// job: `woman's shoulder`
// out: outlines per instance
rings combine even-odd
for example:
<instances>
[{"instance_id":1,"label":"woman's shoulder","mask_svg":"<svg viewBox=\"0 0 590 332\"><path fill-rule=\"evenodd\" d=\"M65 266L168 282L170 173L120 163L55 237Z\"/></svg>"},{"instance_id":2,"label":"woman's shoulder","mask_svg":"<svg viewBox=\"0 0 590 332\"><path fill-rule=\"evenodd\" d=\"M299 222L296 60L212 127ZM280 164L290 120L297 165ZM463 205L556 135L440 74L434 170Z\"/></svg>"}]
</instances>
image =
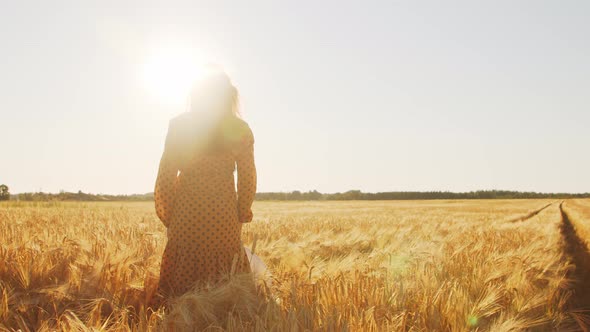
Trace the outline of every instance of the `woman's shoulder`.
<instances>
[{"instance_id":1,"label":"woman's shoulder","mask_svg":"<svg viewBox=\"0 0 590 332\"><path fill-rule=\"evenodd\" d=\"M194 115L189 112L184 112L170 119L169 124L170 127L175 129L177 128L181 128L186 127L192 125L195 121L196 120Z\"/></svg>"},{"instance_id":2,"label":"woman's shoulder","mask_svg":"<svg viewBox=\"0 0 590 332\"><path fill-rule=\"evenodd\" d=\"M242 119L236 117L230 121L226 127L225 125L224 132L225 136L229 138L232 141L253 143L254 137L251 129L247 122Z\"/></svg>"}]
</instances>

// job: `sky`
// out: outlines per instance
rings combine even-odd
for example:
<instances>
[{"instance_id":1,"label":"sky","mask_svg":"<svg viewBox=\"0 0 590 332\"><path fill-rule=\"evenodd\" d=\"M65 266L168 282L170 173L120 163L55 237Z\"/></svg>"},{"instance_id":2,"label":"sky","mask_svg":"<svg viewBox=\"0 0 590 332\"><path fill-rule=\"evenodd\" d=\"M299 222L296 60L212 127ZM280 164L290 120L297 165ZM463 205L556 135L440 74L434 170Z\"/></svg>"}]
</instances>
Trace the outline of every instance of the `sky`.
<instances>
[{"instance_id":1,"label":"sky","mask_svg":"<svg viewBox=\"0 0 590 332\"><path fill-rule=\"evenodd\" d=\"M302 1L2 1L0 9L0 182L9 185L12 193L74 191L111 194L152 192L170 118L185 111L185 105L163 96L176 86L170 76L145 75L155 56L171 52L182 58L222 64L240 91L243 116L255 134L255 155L258 172L258 192L303 190L337 192L355 189L365 191L464 191L491 189L551 192L590 192L590 19L590 1ZM157 69L177 68L181 62L162 58Z\"/></svg>"}]
</instances>

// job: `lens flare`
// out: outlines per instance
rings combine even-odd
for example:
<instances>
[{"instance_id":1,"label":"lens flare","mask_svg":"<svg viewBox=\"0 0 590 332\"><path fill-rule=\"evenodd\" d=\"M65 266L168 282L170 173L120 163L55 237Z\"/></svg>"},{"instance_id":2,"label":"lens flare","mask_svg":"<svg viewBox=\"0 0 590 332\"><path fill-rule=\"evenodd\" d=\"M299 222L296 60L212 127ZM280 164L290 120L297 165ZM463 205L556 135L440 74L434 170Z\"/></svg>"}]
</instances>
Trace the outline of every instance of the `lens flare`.
<instances>
[{"instance_id":1,"label":"lens flare","mask_svg":"<svg viewBox=\"0 0 590 332\"><path fill-rule=\"evenodd\" d=\"M143 65L143 80L148 91L158 99L158 101L164 104L178 106L183 105L186 101L187 96L193 83L198 80L203 74L202 64L204 64L203 57L195 55L195 52L178 48L166 48L156 50L149 55Z\"/></svg>"}]
</instances>

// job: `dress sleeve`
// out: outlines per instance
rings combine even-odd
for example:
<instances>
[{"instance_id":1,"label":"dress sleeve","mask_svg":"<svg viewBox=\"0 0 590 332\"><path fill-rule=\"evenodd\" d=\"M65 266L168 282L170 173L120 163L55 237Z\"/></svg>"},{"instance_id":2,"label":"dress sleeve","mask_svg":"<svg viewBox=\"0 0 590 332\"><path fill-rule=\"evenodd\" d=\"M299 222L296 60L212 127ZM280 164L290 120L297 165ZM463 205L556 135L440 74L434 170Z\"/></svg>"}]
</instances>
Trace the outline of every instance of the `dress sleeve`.
<instances>
[{"instance_id":1,"label":"dress sleeve","mask_svg":"<svg viewBox=\"0 0 590 332\"><path fill-rule=\"evenodd\" d=\"M154 191L155 206L156 212L159 218L166 227L169 225L176 198L176 190L178 178L179 164L179 148L175 133L173 129L172 122L170 124L166 138L164 151L160 161L159 168Z\"/></svg>"},{"instance_id":2,"label":"dress sleeve","mask_svg":"<svg viewBox=\"0 0 590 332\"><path fill-rule=\"evenodd\" d=\"M256 192L257 180L257 176L254 158L254 138L250 128L247 128L240 141L238 150L236 154L237 174L238 214L240 222L245 223L252 221L253 215L251 208Z\"/></svg>"}]
</instances>

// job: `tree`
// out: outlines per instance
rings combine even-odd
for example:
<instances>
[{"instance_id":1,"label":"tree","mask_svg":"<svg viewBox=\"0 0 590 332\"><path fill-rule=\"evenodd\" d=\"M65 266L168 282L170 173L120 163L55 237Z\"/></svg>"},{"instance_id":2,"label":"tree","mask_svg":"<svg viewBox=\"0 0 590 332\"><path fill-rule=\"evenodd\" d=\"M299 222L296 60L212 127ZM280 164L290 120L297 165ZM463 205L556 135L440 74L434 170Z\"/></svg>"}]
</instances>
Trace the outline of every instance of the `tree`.
<instances>
[{"instance_id":1,"label":"tree","mask_svg":"<svg viewBox=\"0 0 590 332\"><path fill-rule=\"evenodd\" d=\"M9 187L3 184L1 185L0 186L0 201L6 201L10 199Z\"/></svg>"}]
</instances>

